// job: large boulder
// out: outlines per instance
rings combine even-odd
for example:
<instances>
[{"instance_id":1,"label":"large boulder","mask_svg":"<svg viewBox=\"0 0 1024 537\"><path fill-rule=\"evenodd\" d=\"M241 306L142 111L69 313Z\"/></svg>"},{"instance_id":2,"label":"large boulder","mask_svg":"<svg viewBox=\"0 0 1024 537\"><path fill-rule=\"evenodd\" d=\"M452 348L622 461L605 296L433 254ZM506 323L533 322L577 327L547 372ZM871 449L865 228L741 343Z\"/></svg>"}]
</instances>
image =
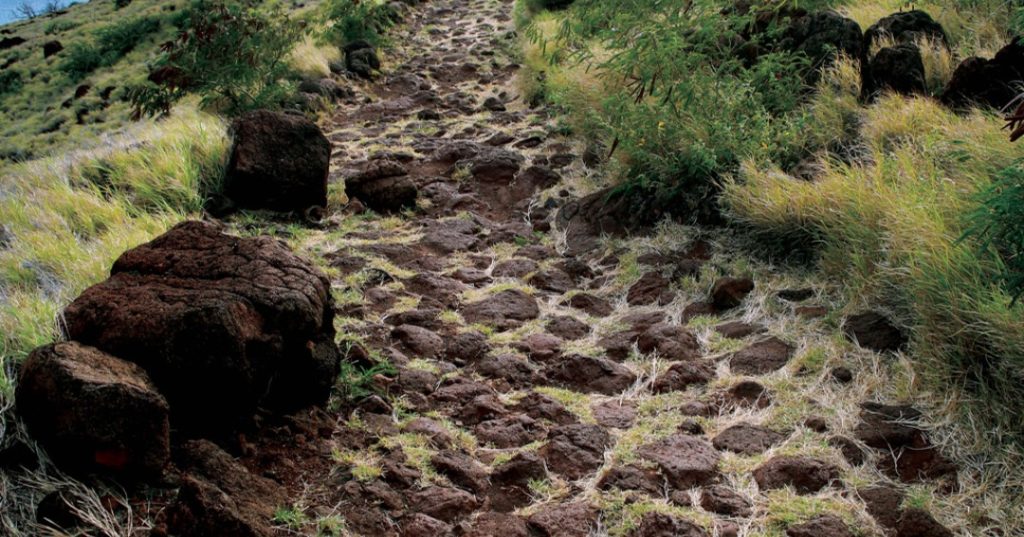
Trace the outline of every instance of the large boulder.
<instances>
[{"instance_id":1,"label":"large boulder","mask_svg":"<svg viewBox=\"0 0 1024 537\"><path fill-rule=\"evenodd\" d=\"M367 207L375 211L383 213L392 213L407 209L415 208L418 195L418 190L408 175L407 169L399 163L388 159L371 160L362 171L350 177L345 180L345 190L350 199L357 199Z\"/></svg>"},{"instance_id":2,"label":"large boulder","mask_svg":"<svg viewBox=\"0 0 1024 537\"><path fill-rule=\"evenodd\" d=\"M52 459L66 471L83 474L99 471L130 478L159 477L169 457L169 406L144 370L136 364L124 361L94 348L71 342L44 346L32 352L23 365L16 393L17 409L33 437L43 445Z\"/></svg>"},{"instance_id":3,"label":"large boulder","mask_svg":"<svg viewBox=\"0 0 1024 537\"><path fill-rule=\"evenodd\" d=\"M965 59L954 72L941 97L942 103L955 108L966 108L972 106L986 106L999 110L1007 106L1019 93L1019 86L1024 77L1024 44L1019 36L990 59L972 57Z\"/></svg>"},{"instance_id":4,"label":"large boulder","mask_svg":"<svg viewBox=\"0 0 1024 537\"><path fill-rule=\"evenodd\" d=\"M241 238L223 234L210 224L186 221L151 242L126 252L115 262L109 279L86 290L64 312L69 337L143 366L170 403L173 423L180 429L221 433L250 416L258 405L271 409L288 410L325 401L338 371L341 356L334 341L333 308L329 281L319 270L293 254L283 243L269 237Z\"/></svg>"},{"instance_id":5,"label":"large boulder","mask_svg":"<svg viewBox=\"0 0 1024 537\"><path fill-rule=\"evenodd\" d=\"M925 71L920 49L914 44L900 44L894 46L881 49L866 65L862 73L862 98L866 100L872 100L885 91L890 91L904 95L922 95L926 93Z\"/></svg>"},{"instance_id":6,"label":"large boulder","mask_svg":"<svg viewBox=\"0 0 1024 537\"><path fill-rule=\"evenodd\" d=\"M347 69L358 76L368 79L372 78L375 72L381 68L381 63L375 48L371 44L364 40L357 40L347 44L343 49L345 57L345 65Z\"/></svg>"},{"instance_id":7,"label":"large boulder","mask_svg":"<svg viewBox=\"0 0 1024 537\"><path fill-rule=\"evenodd\" d=\"M851 19L844 17L833 10L823 10L796 19L787 30L782 44L785 49L806 55L811 63L808 81L812 83L816 81L820 69L831 64L840 53L854 59L860 59L864 56L863 35L858 24Z\"/></svg>"},{"instance_id":8,"label":"large boulder","mask_svg":"<svg viewBox=\"0 0 1024 537\"><path fill-rule=\"evenodd\" d=\"M948 46L948 38L942 26L927 13L920 10L911 10L903 12L894 13L883 18L868 28L864 35L864 51L869 53L873 45L885 38L890 38L897 44L913 44L923 38L935 40Z\"/></svg>"},{"instance_id":9,"label":"large boulder","mask_svg":"<svg viewBox=\"0 0 1024 537\"><path fill-rule=\"evenodd\" d=\"M224 182L224 194L239 207L253 209L264 209L283 212L294 211L302 212L312 207L325 207L327 203L327 187L331 144L316 124L301 116L263 110L258 110L244 115L234 121L231 127L233 142Z\"/></svg>"}]
</instances>

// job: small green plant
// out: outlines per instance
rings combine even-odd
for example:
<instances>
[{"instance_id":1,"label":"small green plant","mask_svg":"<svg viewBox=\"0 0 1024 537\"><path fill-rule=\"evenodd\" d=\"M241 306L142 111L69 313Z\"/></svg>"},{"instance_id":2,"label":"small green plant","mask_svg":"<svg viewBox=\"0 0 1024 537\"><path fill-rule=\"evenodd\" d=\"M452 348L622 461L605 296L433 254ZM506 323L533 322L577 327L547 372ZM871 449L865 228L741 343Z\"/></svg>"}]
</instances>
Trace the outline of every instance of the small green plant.
<instances>
[{"instance_id":1,"label":"small green plant","mask_svg":"<svg viewBox=\"0 0 1024 537\"><path fill-rule=\"evenodd\" d=\"M0 96L20 90L23 84L22 76L19 71L11 70L0 71Z\"/></svg>"},{"instance_id":2,"label":"small green plant","mask_svg":"<svg viewBox=\"0 0 1024 537\"><path fill-rule=\"evenodd\" d=\"M992 185L982 191L978 197L979 205L968 217L969 225L965 237L972 237L980 241L983 250L995 249L1003 263L1003 269L1000 276L1004 286L1013 298L1014 305L1024 294L1024 162L1018 162L999 173Z\"/></svg>"},{"instance_id":3,"label":"small green plant","mask_svg":"<svg viewBox=\"0 0 1024 537\"><path fill-rule=\"evenodd\" d=\"M389 362L380 362L368 368L363 368L343 360L337 384L339 395L342 401L357 401L377 392L375 384L378 376L392 376L396 374L395 368Z\"/></svg>"},{"instance_id":4,"label":"small green plant","mask_svg":"<svg viewBox=\"0 0 1024 537\"><path fill-rule=\"evenodd\" d=\"M59 68L73 80L80 80L99 68L113 65L125 55L130 52L144 39L158 30L160 26L160 20L156 18L143 17L113 24L100 29L96 32L94 41L75 43L69 47L64 61Z\"/></svg>"},{"instance_id":5,"label":"small green plant","mask_svg":"<svg viewBox=\"0 0 1024 537\"><path fill-rule=\"evenodd\" d=\"M278 6L262 7L252 2L232 2L220 0L195 0L190 9L190 16L177 38L164 46L162 55L152 64L147 83L130 88L128 93L137 117L145 115L156 116L168 113L172 105L189 93L200 95L203 106L215 108L229 115L235 115L253 109L279 107L291 87L286 79L288 55L301 36L303 27Z\"/></svg>"},{"instance_id":6,"label":"small green plant","mask_svg":"<svg viewBox=\"0 0 1024 537\"><path fill-rule=\"evenodd\" d=\"M274 522L285 527L290 530L297 531L302 529L304 525L308 523L308 518L304 511L298 506L293 506L289 507L282 507L277 509L274 514Z\"/></svg>"},{"instance_id":7,"label":"small green plant","mask_svg":"<svg viewBox=\"0 0 1024 537\"><path fill-rule=\"evenodd\" d=\"M71 21L58 19L50 22L44 27L44 34L49 35L58 34L72 29L78 26L78 23Z\"/></svg>"},{"instance_id":8,"label":"small green plant","mask_svg":"<svg viewBox=\"0 0 1024 537\"><path fill-rule=\"evenodd\" d=\"M364 0L328 0L322 4L321 10L322 16L326 23L326 28L322 36L326 41L338 45L344 45L361 40L365 41L374 46L381 46L384 41L383 33L389 27L393 25L396 19L396 15L392 9L386 5Z\"/></svg>"}]
</instances>

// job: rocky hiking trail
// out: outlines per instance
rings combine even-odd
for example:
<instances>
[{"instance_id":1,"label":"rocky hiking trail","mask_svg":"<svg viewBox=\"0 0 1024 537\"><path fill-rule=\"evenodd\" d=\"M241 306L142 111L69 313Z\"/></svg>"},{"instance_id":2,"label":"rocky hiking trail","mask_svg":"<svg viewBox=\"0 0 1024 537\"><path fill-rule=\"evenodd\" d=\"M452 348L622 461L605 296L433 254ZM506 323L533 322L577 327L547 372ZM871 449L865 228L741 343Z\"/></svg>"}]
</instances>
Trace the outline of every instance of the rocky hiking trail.
<instances>
[{"instance_id":1,"label":"rocky hiking trail","mask_svg":"<svg viewBox=\"0 0 1024 537\"><path fill-rule=\"evenodd\" d=\"M320 281L281 253L256 290L228 289L258 304L257 317L290 309L294 295L275 291L274 284L299 281L307 307L300 327L279 320L262 344L329 337L337 330L347 362L376 372L364 392L283 418L266 417L257 432L230 439L234 457L206 441L187 442L175 456L190 500L172 516L196 535L262 535L543 536L854 535L945 536L963 513L928 508L961 490L961 469L939 452L943 433L913 406L913 372L900 352L906 338L876 311L843 318L831 288L807 275L746 256L742 238L728 231L664 223L627 236L643 218L610 197L594 157L580 141L563 135L553 111L525 103L519 94L513 2L505 0L433 0L414 7L394 34L384 74L359 86L322 127L332 145L331 180L352 198L346 210L307 227L242 218L225 221L237 235L275 234L328 274L335 312L321 315L325 297ZM188 393L167 393L172 408L196 414L204 428L217 430L217 417ZM124 335L97 333L89 317L72 307L72 326L84 341L124 341ZM255 265L238 245L217 255L229 274ZM125 257L121 279L146 278L143 257ZM202 228L186 227L183 248L208 240ZM302 373L280 399L303 402ZM168 309L191 298L159 292ZM320 354L310 348L308 370L316 372ZM162 500L149 497L146 507L159 511ZM203 385L216 391L220 378Z\"/></svg>"}]
</instances>

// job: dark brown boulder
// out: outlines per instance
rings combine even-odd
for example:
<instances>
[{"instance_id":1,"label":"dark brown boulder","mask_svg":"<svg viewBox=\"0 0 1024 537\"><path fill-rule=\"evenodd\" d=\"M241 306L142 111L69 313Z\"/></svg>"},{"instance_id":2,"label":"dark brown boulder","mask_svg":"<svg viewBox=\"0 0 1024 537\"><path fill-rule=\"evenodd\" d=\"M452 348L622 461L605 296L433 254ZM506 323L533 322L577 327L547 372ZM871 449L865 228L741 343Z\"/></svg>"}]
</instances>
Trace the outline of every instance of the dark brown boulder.
<instances>
[{"instance_id":1,"label":"dark brown boulder","mask_svg":"<svg viewBox=\"0 0 1024 537\"><path fill-rule=\"evenodd\" d=\"M906 496L897 489L887 484L876 485L857 489L856 493L864 502L868 512L883 528L894 529L899 523L902 513L901 506Z\"/></svg>"},{"instance_id":2,"label":"dark brown boulder","mask_svg":"<svg viewBox=\"0 0 1024 537\"><path fill-rule=\"evenodd\" d=\"M798 494L807 494L817 492L839 478L839 470L825 462L805 457L787 456L776 456L754 470L754 477L761 490L769 490L792 486Z\"/></svg>"},{"instance_id":3,"label":"dark brown boulder","mask_svg":"<svg viewBox=\"0 0 1024 537\"><path fill-rule=\"evenodd\" d=\"M864 56L863 35L857 22L843 16L833 10L823 10L798 17L786 30L782 45L786 50L804 54L811 61L808 83L817 82L819 70L831 64L840 53L854 59L860 59Z\"/></svg>"},{"instance_id":4,"label":"dark brown boulder","mask_svg":"<svg viewBox=\"0 0 1024 537\"><path fill-rule=\"evenodd\" d=\"M662 496L666 490L664 479L656 469L646 469L636 465L613 468L600 478L597 485L599 489L604 490L617 489L629 491L640 491L652 496Z\"/></svg>"},{"instance_id":5,"label":"dark brown boulder","mask_svg":"<svg viewBox=\"0 0 1024 537\"><path fill-rule=\"evenodd\" d=\"M224 181L224 194L236 204L243 208L301 212L313 207L325 207L327 203L327 189L331 144L316 124L300 116L262 110L258 110L244 115L234 121L231 127L233 142Z\"/></svg>"},{"instance_id":6,"label":"dark brown boulder","mask_svg":"<svg viewBox=\"0 0 1024 537\"><path fill-rule=\"evenodd\" d=\"M708 511L719 514L738 517L749 517L752 513L752 503L748 498L728 487L720 485L715 485L704 490L701 495L701 507Z\"/></svg>"},{"instance_id":7,"label":"dark brown boulder","mask_svg":"<svg viewBox=\"0 0 1024 537\"><path fill-rule=\"evenodd\" d=\"M177 497L167 509L168 528L171 534L183 537L207 537L213 535L228 535L242 537L270 537L274 535L273 520L275 510L287 502L287 492L280 486L266 478L253 474L214 444L204 440L188 441L176 456L176 461L184 474Z\"/></svg>"},{"instance_id":8,"label":"dark brown boulder","mask_svg":"<svg viewBox=\"0 0 1024 537\"><path fill-rule=\"evenodd\" d=\"M675 362L668 369L656 378L653 387L654 393L665 393L673 391L682 391L692 385L705 384L716 377L713 368L708 364L697 362Z\"/></svg>"},{"instance_id":9,"label":"dark brown boulder","mask_svg":"<svg viewBox=\"0 0 1024 537\"><path fill-rule=\"evenodd\" d=\"M416 511L446 522L451 522L469 515L479 506L478 500L470 493L457 489L445 487L433 486L412 493L409 497L410 506Z\"/></svg>"},{"instance_id":10,"label":"dark brown boulder","mask_svg":"<svg viewBox=\"0 0 1024 537\"><path fill-rule=\"evenodd\" d=\"M718 475L719 455L712 445L705 440L685 434L676 434L640 448L639 454L644 458L658 464L671 485L679 489L683 489L710 484Z\"/></svg>"},{"instance_id":11,"label":"dark brown boulder","mask_svg":"<svg viewBox=\"0 0 1024 537\"><path fill-rule=\"evenodd\" d=\"M465 305L460 313L468 323L480 323L494 326L500 329L506 329L518 326L525 322L539 317L540 311L536 300L530 295L518 289L505 290L476 302Z\"/></svg>"},{"instance_id":12,"label":"dark brown boulder","mask_svg":"<svg viewBox=\"0 0 1024 537\"><path fill-rule=\"evenodd\" d=\"M16 393L17 408L31 435L45 448L52 459L66 471L78 474L87 474L95 471L130 478L154 478L160 476L169 457L169 407L144 370L137 365L109 355L97 349L72 342L45 346L34 350L23 364Z\"/></svg>"},{"instance_id":13,"label":"dark brown boulder","mask_svg":"<svg viewBox=\"0 0 1024 537\"><path fill-rule=\"evenodd\" d=\"M910 508L903 512L897 525L895 533L895 537L952 537L953 533L947 528L940 523L928 512L918 508Z\"/></svg>"},{"instance_id":14,"label":"dark brown boulder","mask_svg":"<svg viewBox=\"0 0 1024 537\"><path fill-rule=\"evenodd\" d=\"M549 442L539 450L539 454L543 457L549 470L571 480L576 480L584 477L601 467L604 460L604 451L612 445L612 439L604 429L599 426L586 424L570 424L553 429L549 434Z\"/></svg>"},{"instance_id":15,"label":"dark brown boulder","mask_svg":"<svg viewBox=\"0 0 1024 537\"><path fill-rule=\"evenodd\" d=\"M170 404L172 421L179 429L224 434L240 421L249 418L258 405L285 411L324 402L338 373L340 354L334 341L333 307L329 281L319 270L293 254L283 243L269 237L241 238L220 233L213 225L186 221L151 242L127 251L115 262L109 279L86 290L64 312L69 337L143 366Z\"/></svg>"},{"instance_id":16,"label":"dark brown boulder","mask_svg":"<svg viewBox=\"0 0 1024 537\"><path fill-rule=\"evenodd\" d=\"M843 521L837 516L827 514L818 516L805 522L788 527L785 534L789 537L854 537L854 535Z\"/></svg>"},{"instance_id":17,"label":"dark brown boulder","mask_svg":"<svg viewBox=\"0 0 1024 537\"><path fill-rule=\"evenodd\" d=\"M576 503L560 504L554 503L539 507L528 519L528 524L535 534L541 537L588 537L598 522L598 510L585 503Z\"/></svg>"},{"instance_id":18,"label":"dark brown boulder","mask_svg":"<svg viewBox=\"0 0 1024 537\"><path fill-rule=\"evenodd\" d=\"M466 525L464 533L460 533L460 537L529 537L530 533L525 520L517 516L503 513L485 512L476 517L473 521Z\"/></svg>"},{"instance_id":19,"label":"dark brown boulder","mask_svg":"<svg viewBox=\"0 0 1024 537\"><path fill-rule=\"evenodd\" d=\"M885 91L889 91L904 95L925 95L927 90L924 66L920 50L915 44L900 44L894 46L881 49L867 64L863 70L862 93L862 98L871 101Z\"/></svg>"},{"instance_id":20,"label":"dark brown boulder","mask_svg":"<svg viewBox=\"0 0 1024 537\"><path fill-rule=\"evenodd\" d=\"M510 512L520 507L528 505L532 502L532 496L529 485L531 481L541 480L547 477L547 472L543 460L533 451L523 451L508 461L497 466L492 473L490 479L492 486L489 496L489 509L500 512Z\"/></svg>"},{"instance_id":21,"label":"dark brown boulder","mask_svg":"<svg viewBox=\"0 0 1024 537\"><path fill-rule=\"evenodd\" d=\"M424 514L420 513L413 513L405 518L402 523L402 529L401 533L402 537L445 537L452 534L452 526L446 523Z\"/></svg>"},{"instance_id":22,"label":"dark brown boulder","mask_svg":"<svg viewBox=\"0 0 1024 537\"><path fill-rule=\"evenodd\" d=\"M605 317L611 314L615 310L609 301L600 297L587 293L578 293L563 301L563 305L567 305L573 308L581 310L595 317Z\"/></svg>"},{"instance_id":23,"label":"dark brown boulder","mask_svg":"<svg viewBox=\"0 0 1024 537\"><path fill-rule=\"evenodd\" d=\"M843 328L844 333L849 340L865 348L879 352L894 352L903 349L907 343L907 336L885 316L877 312L870 311L850 316L845 320Z\"/></svg>"},{"instance_id":24,"label":"dark brown boulder","mask_svg":"<svg viewBox=\"0 0 1024 537\"><path fill-rule=\"evenodd\" d=\"M965 59L956 69L941 96L942 103L955 108L966 108L972 106L985 106L998 110L1004 109L1019 93L1018 84L1024 77L1024 43L1019 36L1002 49L991 59L972 57Z\"/></svg>"},{"instance_id":25,"label":"dark brown boulder","mask_svg":"<svg viewBox=\"0 0 1024 537\"><path fill-rule=\"evenodd\" d=\"M875 43L885 37L891 38L898 44L913 44L923 37L938 41L948 47L948 38L942 26L937 22L926 12L919 10L910 10L894 13L884 17L868 28L864 35L864 50L867 54Z\"/></svg>"},{"instance_id":26,"label":"dark brown boulder","mask_svg":"<svg viewBox=\"0 0 1024 537\"><path fill-rule=\"evenodd\" d=\"M43 54L44 58L48 58L58 53L64 49L64 48L61 42L57 40L51 40L43 44Z\"/></svg>"},{"instance_id":27,"label":"dark brown boulder","mask_svg":"<svg viewBox=\"0 0 1024 537\"><path fill-rule=\"evenodd\" d=\"M406 168L399 163L386 159L370 160L361 172L345 179L345 187L346 195L351 199L357 199L366 207L380 213L395 213L407 209L415 208L418 195L417 187L408 176Z\"/></svg>"},{"instance_id":28,"label":"dark brown boulder","mask_svg":"<svg viewBox=\"0 0 1024 537\"><path fill-rule=\"evenodd\" d=\"M700 345L696 337L689 331L681 326L664 323L657 323L652 325L640 334L636 341L639 352L646 354L657 352L661 358L674 361L693 361L700 357Z\"/></svg>"},{"instance_id":29,"label":"dark brown boulder","mask_svg":"<svg viewBox=\"0 0 1024 537\"><path fill-rule=\"evenodd\" d=\"M670 287L671 282L668 279L657 272L650 272L645 274L635 283L631 286L627 292L627 303L631 305L645 305L652 304L665 305L671 302L674 298L675 294Z\"/></svg>"}]
</instances>

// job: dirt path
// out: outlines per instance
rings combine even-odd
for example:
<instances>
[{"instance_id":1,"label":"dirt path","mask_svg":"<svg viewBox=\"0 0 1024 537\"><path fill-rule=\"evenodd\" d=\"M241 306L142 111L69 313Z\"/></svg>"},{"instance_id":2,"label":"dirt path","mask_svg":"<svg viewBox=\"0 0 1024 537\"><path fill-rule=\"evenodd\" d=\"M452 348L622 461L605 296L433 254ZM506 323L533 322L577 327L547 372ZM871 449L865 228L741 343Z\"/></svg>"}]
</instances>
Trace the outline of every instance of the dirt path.
<instances>
[{"instance_id":1,"label":"dirt path","mask_svg":"<svg viewBox=\"0 0 1024 537\"><path fill-rule=\"evenodd\" d=\"M375 379L388 397L367 397L350 413L315 413L272 428L254 443L245 464L289 485L296 509L307 514L290 532L312 533L319 521L343 520L347 532L362 535L622 535L782 535L786 528L814 520L806 535L844 535L842 525L870 535L899 525L904 482L914 482L917 497L949 498L958 474L931 445L910 407L861 407L862 402L898 400L915 384L904 360L859 348L838 336L840 320L828 287L737 254L742 246L725 232L666 225L638 238L600 240L576 257L566 256L565 234L553 228L556 209L597 189L601 176L582 162L583 146L560 133L558 118L523 104L518 88L511 0L435 0L419 6L392 38L396 46L380 80L361 89L358 104L340 107L326 129L335 147L332 181L361 176L393 179L368 205L396 200L416 185L418 210L384 215L334 215L321 230L292 230L291 244L320 261L332 276L341 313L339 332L352 335L350 357L369 366L385 358L398 370ZM935 522L924 512L906 513L916 528Z\"/></svg>"}]
</instances>

